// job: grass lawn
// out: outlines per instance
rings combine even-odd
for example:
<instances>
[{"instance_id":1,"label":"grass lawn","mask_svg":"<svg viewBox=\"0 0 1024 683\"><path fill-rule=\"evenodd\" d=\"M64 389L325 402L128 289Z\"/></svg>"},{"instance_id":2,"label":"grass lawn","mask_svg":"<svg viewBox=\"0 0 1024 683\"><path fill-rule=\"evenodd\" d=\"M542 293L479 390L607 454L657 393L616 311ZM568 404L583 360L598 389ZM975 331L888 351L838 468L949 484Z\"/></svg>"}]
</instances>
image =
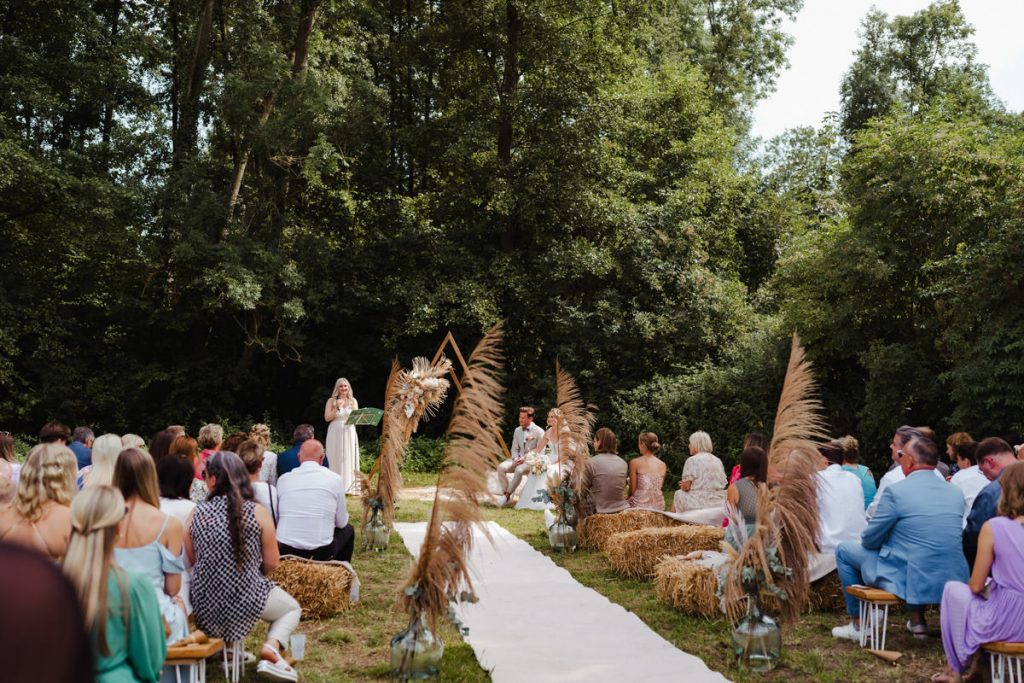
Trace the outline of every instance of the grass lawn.
<instances>
[{"instance_id":1,"label":"grass lawn","mask_svg":"<svg viewBox=\"0 0 1024 683\"><path fill-rule=\"evenodd\" d=\"M653 583L623 578L615 574L602 554L584 551L568 554L550 553L540 512L485 508L484 515L546 554L581 582L637 614L655 631L681 649L700 657L712 668L734 681L927 681L929 676L945 667L936 612L928 615L933 637L923 641L914 640L902 626L903 618L897 610L891 614L887 648L905 653L899 665L895 667L861 650L854 642L833 640L830 627L843 623L843 614L814 612L783 632L783 658L781 666L769 674L750 674L734 666L730 651L729 626L722 618L714 621L685 615L657 599ZM389 679L389 639L407 625L406 615L394 610L398 589L411 559L397 534L392 534L389 550L381 553L363 553L358 537L353 561L362 582L361 601L347 612L332 619L300 623L299 632L307 634L306 659L298 665L301 681L376 681ZM445 646L442 681L489 681L489 675L479 666L471 650L449 624L440 629ZM407 500L397 510L397 521L426 521L430 501ZM435 475L406 474L406 487L433 485ZM261 622L250 638L250 651L257 651L266 631ZM354 523L358 525L359 505L356 499L348 500ZM209 667L209 680L223 680L220 667ZM249 666L243 680L256 680L254 667ZM623 653L624 657L643 656L643 653Z\"/></svg>"}]
</instances>

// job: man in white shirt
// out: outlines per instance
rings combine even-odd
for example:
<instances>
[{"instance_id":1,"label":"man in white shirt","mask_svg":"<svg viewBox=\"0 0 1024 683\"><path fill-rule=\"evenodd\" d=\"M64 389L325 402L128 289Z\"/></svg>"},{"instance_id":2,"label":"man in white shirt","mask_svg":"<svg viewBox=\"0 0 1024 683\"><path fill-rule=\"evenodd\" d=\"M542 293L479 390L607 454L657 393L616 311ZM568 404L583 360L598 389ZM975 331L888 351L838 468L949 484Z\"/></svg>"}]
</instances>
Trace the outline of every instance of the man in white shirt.
<instances>
[{"instance_id":1,"label":"man in white shirt","mask_svg":"<svg viewBox=\"0 0 1024 683\"><path fill-rule=\"evenodd\" d=\"M863 515L864 503L863 487L858 477L842 468L844 453L842 448L833 444L824 444L819 446L819 451L823 457L822 468L817 474L817 497L820 527L819 532L819 547L822 554L834 553L839 543L846 541L860 541L862 532L867 525Z\"/></svg>"},{"instance_id":2,"label":"man in white shirt","mask_svg":"<svg viewBox=\"0 0 1024 683\"><path fill-rule=\"evenodd\" d=\"M281 476L277 486L280 510L277 531L278 546L282 555L288 554L319 561L336 560L351 561L354 543L354 529L348 522L344 482L341 476L322 466L324 458L324 446L318 441L310 439L302 443L298 455L299 467Z\"/></svg>"},{"instance_id":3,"label":"man in white shirt","mask_svg":"<svg viewBox=\"0 0 1024 683\"><path fill-rule=\"evenodd\" d=\"M865 512L865 519L869 522L877 510L883 491L889 486L905 479L906 476L899 464L898 454L904 444L908 443L911 438L925 436L917 428L905 425L897 429L890 443L891 459L896 465L884 475L879 482L876 494L871 504ZM934 475L944 480L943 476L937 469L932 469Z\"/></svg>"},{"instance_id":4,"label":"man in white shirt","mask_svg":"<svg viewBox=\"0 0 1024 683\"><path fill-rule=\"evenodd\" d=\"M950 483L962 490L965 500L964 526L972 508L973 503L978 494L988 485L989 481L975 461L975 451L978 444L972 441L957 445L954 449L954 455L955 461L960 469L951 479Z\"/></svg>"},{"instance_id":5,"label":"man in white shirt","mask_svg":"<svg viewBox=\"0 0 1024 683\"><path fill-rule=\"evenodd\" d=\"M503 461L498 466L499 481L503 488L505 495L502 502L507 503L510 495L516 491L523 476L529 474L529 466L525 462L525 455L531 451L535 450L544 434L544 430L533 422L535 411L531 406L524 406L519 409L519 425L514 432L510 458ZM510 472L514 475L510 483L507 476Z\"/></svg>"}]
</instances>

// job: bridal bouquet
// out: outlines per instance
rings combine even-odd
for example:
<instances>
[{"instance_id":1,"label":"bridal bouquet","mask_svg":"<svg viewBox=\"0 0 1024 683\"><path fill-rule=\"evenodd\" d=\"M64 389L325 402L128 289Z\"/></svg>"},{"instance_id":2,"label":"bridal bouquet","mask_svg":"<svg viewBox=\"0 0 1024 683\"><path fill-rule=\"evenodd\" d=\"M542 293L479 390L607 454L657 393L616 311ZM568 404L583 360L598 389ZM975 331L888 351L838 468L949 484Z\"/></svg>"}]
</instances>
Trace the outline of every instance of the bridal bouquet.
<instances>
[{"instance_id":1,"label":"bridal bouquet","mask_svg":"<svg viewBox=\"0 0 1024 683\"><path fill-rule=\"evenodd\" d=\"M530 451L525 458L525 462L529 467L531 474L537 475L546 473L550 463L547 455L536 451Z\"/></svg>"}]
</instances>

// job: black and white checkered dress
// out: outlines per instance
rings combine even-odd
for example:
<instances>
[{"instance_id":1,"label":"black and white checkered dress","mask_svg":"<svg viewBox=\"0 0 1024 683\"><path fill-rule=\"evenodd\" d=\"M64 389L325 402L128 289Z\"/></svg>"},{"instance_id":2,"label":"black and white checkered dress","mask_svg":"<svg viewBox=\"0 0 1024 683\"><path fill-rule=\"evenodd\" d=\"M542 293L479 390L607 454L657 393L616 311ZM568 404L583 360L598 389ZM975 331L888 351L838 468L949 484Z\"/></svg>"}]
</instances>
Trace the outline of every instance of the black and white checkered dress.
<instances>
[{"instance_id":1,"label":"black and white checkered dress","mask_svg":"<svg viewBox=\"0 0 1024 683\"><path fill-rule=\"evenodd\" d=\"M274 584L261 573L262 556L261 531L254 512L256 503L245 500L243 513L244 563L241 571L237 568L233 544L229 528L227 497L218 496L196 505L190 530L195 556L190 595L197 626L209 636L222 638L228 642L245 638L263 612L269 594Z\"/></svg>"}]
</instances>

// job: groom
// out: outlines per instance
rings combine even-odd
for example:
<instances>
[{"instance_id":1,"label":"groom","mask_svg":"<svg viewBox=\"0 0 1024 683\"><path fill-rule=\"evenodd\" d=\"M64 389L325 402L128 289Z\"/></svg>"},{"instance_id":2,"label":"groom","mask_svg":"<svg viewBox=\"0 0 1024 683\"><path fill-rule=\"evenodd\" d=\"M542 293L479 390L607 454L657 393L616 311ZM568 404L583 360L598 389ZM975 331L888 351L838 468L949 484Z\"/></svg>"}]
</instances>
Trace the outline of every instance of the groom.
<instances>
[{"instance_id":1,"label":"groom","mask_svg":"<svg viewBox=\"0 0 1024 683\"><path fill-rule=\"evenodd\" d=\"M511 451L511 457L505 460L498 465L499 480L503 488L504 494L501 505L507 504L510 496L518 487L523 476L529 472L529 466L525 462L525 457L528 452L535 450L540 440L544 434L544 430L533 422L534 410L531 406L524 406L519 408L519 426L515 429ZM510 484L507 476L510 472L514 474Z\"/></svg>"}]
</instances>

